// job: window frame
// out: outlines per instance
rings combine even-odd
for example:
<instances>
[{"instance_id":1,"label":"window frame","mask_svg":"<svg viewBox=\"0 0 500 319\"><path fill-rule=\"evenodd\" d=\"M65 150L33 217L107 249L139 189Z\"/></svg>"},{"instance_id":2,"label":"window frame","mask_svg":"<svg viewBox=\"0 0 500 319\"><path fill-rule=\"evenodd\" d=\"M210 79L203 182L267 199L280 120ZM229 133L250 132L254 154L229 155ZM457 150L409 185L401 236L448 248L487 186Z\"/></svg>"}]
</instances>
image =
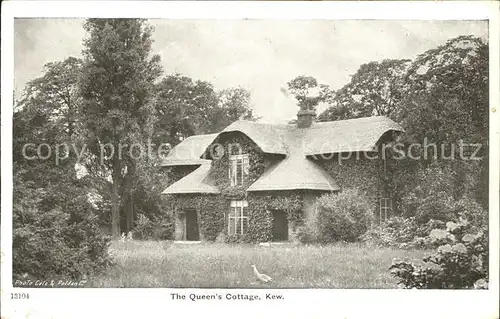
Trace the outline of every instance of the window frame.
<instances>
[{"instance_id":1,"label":"window frame","mask_svg":"<svg viewBox=\"0 0 500 319\"><path fill-rule=\"evenodd\" d=\"M240 154L236 155L229 155L229 162L228 173L230 181L230 186L239 186L244 184L246 175L248 175L249 163L249 154ZM238 161L241 161L241 170L240 183L238 183Z\"/></svg>"},{"instance_id":2,"label":"window frame","mask_svg":"<svg viewBox=\"0 0 500 319\"><path fill-rule=\"evenodd\" d=\"M228 217L228 227L227 231L228 235L245 235L245 229L244 224L248 229L248 214L245 208L249 207L248 206L248 202L244 200L237 201L231 201L230 203ZM232 225L235 233L231 233L231 227ZM238 233L238 223L240 227L240 233ZM234 213L232 217L232 213Z\"/></svg>"}]
</instances>

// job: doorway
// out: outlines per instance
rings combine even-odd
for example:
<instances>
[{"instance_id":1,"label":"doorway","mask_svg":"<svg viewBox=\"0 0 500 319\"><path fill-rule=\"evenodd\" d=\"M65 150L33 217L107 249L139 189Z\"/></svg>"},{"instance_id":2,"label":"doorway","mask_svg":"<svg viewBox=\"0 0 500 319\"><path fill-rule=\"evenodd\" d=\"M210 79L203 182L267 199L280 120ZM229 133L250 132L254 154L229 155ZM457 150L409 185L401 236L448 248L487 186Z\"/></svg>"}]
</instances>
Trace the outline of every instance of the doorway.
<instances>
[{"instance_id":1,"label":"doorway","mask_svg":"<svg viewBox=\"0 0 500 319\"><path fill-rule=\"evenodd\" d=\"M199 241L200 237L199 235L198 222L197 214L196 210L192 209L193 210L186 210L186 220L185 218L186 223L185 228L186 226L186 240L189 241Z\"/></svg>"},{"instance_id":2,"label":"doorway","mask_svg":"<svg viewBox=\"0 0 500 319\"><path fill-rule=\"evenodd\" d=\"M279 210L274 210L272 211L273 219L273 227L272 240L276 242L281 241L288 241L288 220L286 212Z\"/></svg>"}]
</instances>

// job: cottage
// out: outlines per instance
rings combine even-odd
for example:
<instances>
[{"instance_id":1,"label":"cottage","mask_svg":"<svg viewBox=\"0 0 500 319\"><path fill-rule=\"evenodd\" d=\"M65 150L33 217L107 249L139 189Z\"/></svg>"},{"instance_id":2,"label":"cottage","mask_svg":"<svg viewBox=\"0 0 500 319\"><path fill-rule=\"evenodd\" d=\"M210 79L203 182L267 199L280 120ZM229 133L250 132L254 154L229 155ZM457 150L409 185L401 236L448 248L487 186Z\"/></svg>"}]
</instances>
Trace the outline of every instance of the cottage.
<instances>
[{"instance_id":1,"label":"cottage","mask_svg":"<svg viewBox=\"0 0 500 319\"><path fill-rule=\"evenodd\" d=\"M175 240L214 240L259 242L295 240L298 230L314 216L314 199L327 192L338 192L345 188L356 187L372 200L378 216L386 216L390 207L390 197L385 186L386 161L382 155L383 145L394 140L396 135L402 131L401 126L386 117L381 116L329 122L314 122L315 116L314 111L303 110L298 113L297 124L278 125L243 121L236 121L217 134L190 136L173 149L163 164L168 173L170 186L163 191L175 217Z\"/></svg>"}]
</instances>

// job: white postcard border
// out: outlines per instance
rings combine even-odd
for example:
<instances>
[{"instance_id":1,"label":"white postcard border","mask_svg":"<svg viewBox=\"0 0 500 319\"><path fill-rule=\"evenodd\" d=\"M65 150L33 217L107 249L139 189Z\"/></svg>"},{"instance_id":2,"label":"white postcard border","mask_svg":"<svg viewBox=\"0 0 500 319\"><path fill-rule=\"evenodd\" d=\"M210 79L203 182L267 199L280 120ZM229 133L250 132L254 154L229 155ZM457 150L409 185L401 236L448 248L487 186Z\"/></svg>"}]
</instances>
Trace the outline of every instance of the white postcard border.
<instances>
[{"instance_id":1,"label":"white postcard border","mask_svg":"<svg viewBox=\"0 0 500 319\"><path fill-rule=\"evenodd\" d=\"M499 33L498 4L494 2L453 2L287 2L120 2L116 1L100 2L96 1L82 2L15 2L2 2L2 93L1 160L2 184L1 219L2 274L1 287L2 315L8 318L47 318L106 317L110 318L183 316L188 317L226 317L355 318L382 316L386 318L419 318L423 316L433 318L493 318L498 308L498 237L500 140L499 121L500 114L499 81ZM138 17L184 19L375 19L471 20L489 19L490 72L490 289L485 291L359 290L325 290L321 289L273 290L217 289L221 293L282 293L286 299L282 301L173 301L170 297L170 292L197 293L214 293L214 289L33 289L12 288L11 268L12 260L12 149L13 61L13 17L87 17ZM11 292L30 292L30 300L10 300Z\"/></svg>"}]
</instances>

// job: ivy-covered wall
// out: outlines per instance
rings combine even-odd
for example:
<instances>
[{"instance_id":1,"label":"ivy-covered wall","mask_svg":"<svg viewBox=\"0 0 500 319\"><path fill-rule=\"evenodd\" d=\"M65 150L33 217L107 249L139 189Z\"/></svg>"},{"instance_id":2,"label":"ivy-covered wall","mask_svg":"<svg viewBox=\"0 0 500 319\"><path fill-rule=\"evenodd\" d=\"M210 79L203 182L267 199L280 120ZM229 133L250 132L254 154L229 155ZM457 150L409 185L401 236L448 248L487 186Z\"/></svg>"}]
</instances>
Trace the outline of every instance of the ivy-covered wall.
<instances>
[{"instance_id":1,"label":"ivy-covered wall","mask_svg":"<svg viewBox=\"0 0 500 319\"><path fill-rule=\"evenodd\" d=\"M227 213L224 222L224 238L226 242L254 242L269 241L272 230L272 215L264 210L260 209L264 203L257 197L249 195L246 191L250 185L254 183L263 173L266 167L273 164L277 160L277 156L262 153L260 149L253 141L243 134L236 132L222 135L214 142L223 145L224 153L222 157L212 161L211 175L216 185L221 191L221 197L227 202L227 210L229 213L229 204L231 200L247 200L248 204L247 212L249 217L247 232L243 235L227 235ZM238 186L232 186L229 177L229 155L249 154L249 163L248 174L242 184Z\"/></svg>"},{"instance_id":2,"label":"ivy-covered wall","mask_svg":"<svg viewBox=\"0 0 500 319\"><path fill-rule=\"evenodd\" d=\"M304 201L303 200L304 192L300 191L278 191L271 194L268 192L253 192L249 194L247 198L249 211L249 228L247 236L243 239L247 242L267 242L272 240L273 219L272 210L281 210L285 212L287 216L289 229L289 240L293 241L295 238L295 232L299 226L303 225L305 217Z\"/></svg>"},{"instance_id":3,"label":"ivy-covered wall","mask_svg":"<svg viewBox=\"0 0 500 319\"><path fill-rule=\"evenodd\" d=\"M216 186L220 189L223 197L227 199L240 200L246 198L246 189L260 177L264 171L267 163L266 158L266 154L262 153L259 148L251 139L240 133L235 132L222 135L213 142L223 145L224 152L222 158L212 159L212 166L210 174L214 181ZM229 175L229 155L249 154L249 169L248 176L240 186L231 186Z\"/></svg>"},{"instance_id":4,"label":"ivy-covered wall","mask_svg":"<svg viewBox=\"0 0 500 319\"><path fill-rule=\"evenodd\" d=\"M176 221L175 240L183 240L184 236L182 224L182 215L185 210L192 209L196 210L198 218L198 224L201 240L211 241L215 241L218 235L223 232L224 228L225 213L229 208L228 201L222 197L217 195L185 194L187 195L170 195L165 199L169 202L176 217ZM180 225L182 228L178 229Z\"/></svg>"},{"instance_id":5,"label":"ivy-covered wall","mask_svg":"<svg viewBox=\"0 0 500 319\"><path fill-rule=\"evenodd\" d=\"M362 153L352 153L350 158L339 158L337 154L330 159L324 159L316 160L317 164L321 165L336 182L341 189L351 188L355 188L364 193L370 200L378 212L379 199L383 197L392 197L392 195L390 179L384 167L384 162L381 156L377 156L377 158L368 158ZM368 157L375 157L375 154L369 154Z\"/></svg>"}]
</instances>

